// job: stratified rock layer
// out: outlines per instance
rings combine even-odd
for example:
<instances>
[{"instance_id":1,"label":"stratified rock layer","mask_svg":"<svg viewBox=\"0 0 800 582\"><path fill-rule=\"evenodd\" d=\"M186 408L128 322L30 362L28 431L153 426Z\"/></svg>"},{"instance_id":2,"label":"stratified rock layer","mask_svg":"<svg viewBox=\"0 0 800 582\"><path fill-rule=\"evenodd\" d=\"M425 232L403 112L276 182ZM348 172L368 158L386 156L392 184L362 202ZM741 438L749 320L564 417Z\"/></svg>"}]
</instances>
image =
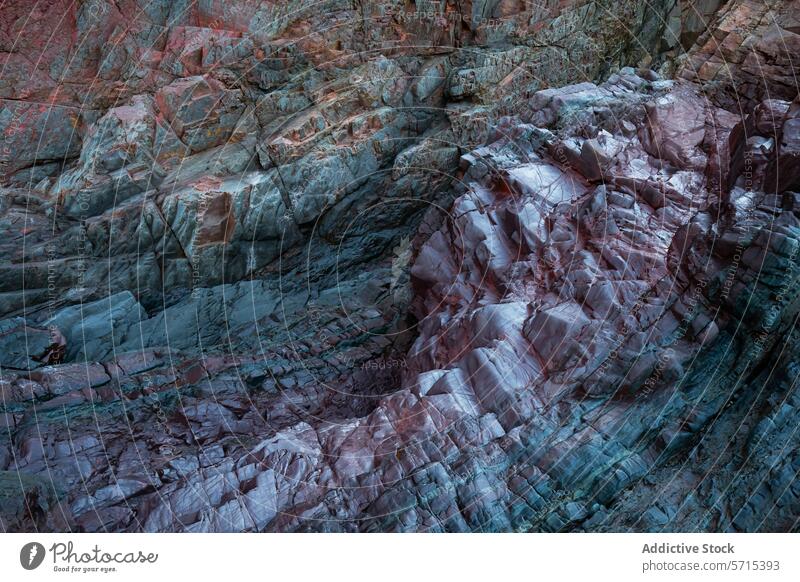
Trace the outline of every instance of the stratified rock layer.
<instances>
[{"instance_id":1,"label":"stratified rock layer","mask_svg":"<svg viewBox=\"0 0 800 582\"><path fill-rule=\"evenodd\" d=\"M767 99L791 100L797 95L800 64L795 56L800 50L800 4L795 0L784 2L753 0L731 0L724 4L690 51L681 71L681 77L700 83L709 96L732 111L747 111L760 101Z\"/></svg>"},{"instance_id":2,"label":"stratified rock layer","mask_svg":"<svg viewBox=\"0 0 800 582\"><path fill-rule=\"evenodd\" d=\"M3 530L160 531L687 531L794 531L800 507L796 377L800 190L800 103L780 62L733 107L732 87L682 70L677 81L620 64L661 61L698 38L687 63L714 63L708 44L736 18L759 40L768 17L743 2L705 3L694 11L674 2L571 2L524 11L512 2L323 3L215 2L196 4L122 1L10 8L1 28L0 123L8 145L0 154L3 179L0 224L0 526ZM794 34L788 2L776 4L783 33ZM758 53L765 62L784 57L773 43ZM747 86L748 64L743 56L734 76ZM703 19L719 23L703 33Z\"/></svg>"}]
</instances>

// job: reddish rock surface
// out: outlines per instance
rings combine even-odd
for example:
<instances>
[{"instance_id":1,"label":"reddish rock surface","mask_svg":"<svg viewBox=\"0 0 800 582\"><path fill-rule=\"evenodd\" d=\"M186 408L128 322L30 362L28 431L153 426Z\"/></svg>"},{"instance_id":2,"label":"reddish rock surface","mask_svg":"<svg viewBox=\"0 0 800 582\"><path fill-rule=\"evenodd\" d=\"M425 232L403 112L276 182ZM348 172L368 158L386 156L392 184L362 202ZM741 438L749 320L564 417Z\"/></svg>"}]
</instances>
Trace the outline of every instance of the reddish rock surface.
<instances>
[{"instance_id":1,"label":"reddish rock surface","mask_svg":"<svg viewBox=\"0 0 800 582\"><path fill-rule=\"evenodd\" d=\"M800 105L794 80L795 3L676 2L548 3L528 9L513 1L329 3L308 8L297 3L251 1L179 3L98 0L80 3L6 4L0 22L0 175L0 529L10 531L793 531L800 513L796 320L800 239ZM674 81L639 64L679 70Z\"/></svg>"},{"instance_id":2,"label":"reddish rock surface","mask_svg":"<svg viewBox=\"0 0 800 582\"><path fill-rule=\"evenodd\" d=\"M719 103L732 111L748 111L756 104L766 99L792 100L797 95L800 64L795 56L800 50L800 4L795 0L783 2L764 2L760 0L732 0L724 4L691 50L680 74L684 78L700 83L706 92Z\"/></svg>"}]
</instances>

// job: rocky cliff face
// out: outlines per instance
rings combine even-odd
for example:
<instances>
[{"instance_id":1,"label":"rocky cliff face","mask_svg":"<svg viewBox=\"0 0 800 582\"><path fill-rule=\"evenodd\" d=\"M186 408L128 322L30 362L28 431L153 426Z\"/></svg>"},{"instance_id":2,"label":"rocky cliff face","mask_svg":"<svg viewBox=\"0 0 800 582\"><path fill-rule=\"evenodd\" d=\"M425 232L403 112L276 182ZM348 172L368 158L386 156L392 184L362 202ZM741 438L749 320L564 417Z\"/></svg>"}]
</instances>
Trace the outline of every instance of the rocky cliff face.
<instances>
[{"instance_id":1,"label":"rocky cliff face","mask_svg":"<svg viewBox=\"0 0 800 582\"><path fill-rule=\"evenodd\" d=\"M798 41L794 2L545 2L485 1L279 2L55 2L4 6L0 27L0 106L2 197L0 201L0 522L3 530L160 531L415 531L794 530L800 510L796 319L800 238L800 112L791 47Z\"/></svg>"}]
</instances>

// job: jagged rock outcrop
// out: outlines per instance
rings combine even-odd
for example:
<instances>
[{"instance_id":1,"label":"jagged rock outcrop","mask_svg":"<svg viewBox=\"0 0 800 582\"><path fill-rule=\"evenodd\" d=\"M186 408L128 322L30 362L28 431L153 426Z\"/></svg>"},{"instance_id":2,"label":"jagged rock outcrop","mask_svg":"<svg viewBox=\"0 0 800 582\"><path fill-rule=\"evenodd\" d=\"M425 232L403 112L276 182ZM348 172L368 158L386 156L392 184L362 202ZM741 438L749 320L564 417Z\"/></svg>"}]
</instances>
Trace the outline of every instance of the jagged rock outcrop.
<instances>
[{"instance_id":1,"label":"jagged rock outcrop","mask_svg":"<svg viewBox=\"0 0 800 582\"><path fill-rule=\"evenodd\" d=\"M720 104L732 111L745 112L763 100L769 99L792 100L797 94L797 81L800 65L794 56L800 49L800 4L796 1L730 0L724 4L690 51L680 73L682 77L700 83L707 94Z\"/></svg>"},{"instance_id":2,"label":"jagged rock outcrop","mask_svg":"<svg viewBox=\"0 0 800 582\"><path fill-rule=\"evenodd\" d=\"M764 26L773 13L792 44L791 2L776 2L770 13L743 2L568 2L529 7L508 1L351 3L91 1L75 5L57 0L31 8L13 2L0 24L0 127L4 134L0 212L0 529L19 531L413 531L794 530L800 505L796 373L800 103L791 89L792 64ZM723 56L736 64L730 85L704 74L718 57L713 41L727 34ZM634 63L672 69L673 58L699 38L675 81ZM749 28L739 47L728 32L733 20ZM767 64L770 74L751 84L752 67ZM738 82L746 99L732 106Z\"/></svg>"}]
</instances>

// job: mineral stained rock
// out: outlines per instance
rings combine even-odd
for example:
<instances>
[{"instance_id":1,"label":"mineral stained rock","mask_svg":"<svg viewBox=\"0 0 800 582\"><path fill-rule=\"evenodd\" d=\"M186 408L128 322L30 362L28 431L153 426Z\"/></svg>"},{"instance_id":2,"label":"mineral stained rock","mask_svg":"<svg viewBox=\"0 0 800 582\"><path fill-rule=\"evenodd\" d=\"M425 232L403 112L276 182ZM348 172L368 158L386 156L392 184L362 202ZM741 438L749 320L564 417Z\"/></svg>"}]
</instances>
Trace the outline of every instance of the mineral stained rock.
<instances>
[{"instance_id":1,"label":"mineral stained rock","mask_svg":"<svg viewBox=\"0 0 800 582\"><path fill-rule=\"evenodd\" d=\"M800 114L797 1L615 2L406 1L346 2L54 0L5 3L0 18L0 507L0 531L797 531L800 517L800 433L800 359Z\"/></svg>"}]
</instances>

